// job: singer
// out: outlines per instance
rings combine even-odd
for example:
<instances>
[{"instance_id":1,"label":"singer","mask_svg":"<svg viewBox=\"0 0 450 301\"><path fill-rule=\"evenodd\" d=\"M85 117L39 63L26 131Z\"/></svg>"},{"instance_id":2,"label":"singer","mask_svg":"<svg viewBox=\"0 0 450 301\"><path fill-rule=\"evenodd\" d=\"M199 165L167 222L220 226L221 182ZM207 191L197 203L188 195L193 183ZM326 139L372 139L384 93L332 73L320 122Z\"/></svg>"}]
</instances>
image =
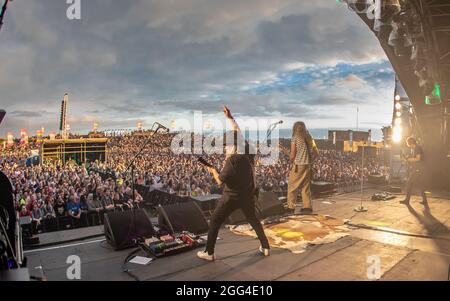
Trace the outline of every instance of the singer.
<instances>
[{"instance_id":1,"label":"singer","mask_svg":"<svg viewBox=\"0 0 450 301\"><path fill-rule=\"evenodd\" d=\"M304 122L296 122L293 127L293 133L291 141L291 145L290 158L292 165L288 181L288 193L287 197L288 201L288 209L289 213L294 213L299 190L301 189L303 207L301 211L302 214L312 214L311 193L311 182L312 178L311 165L314 160L318 157L319 153L314 140L307 130Z\"/></svg>"},{"instance_id":2,"label":"singer","mask_svg":"<svg viewBox=\"0 0 450 301\"><path fill-rule=\"evenodd\" d=\"M211 167L207 167L209 171L213 176L218 185L224 186L222 197L217 206L211 218L207 241L206 249L197 253L197 256L202 259L212 261L215 259L214 250L217 237L220 227L231 214L237 209L241 209L250 224L259 238L261 245L258 251L265 256L270 256L270 250L269 243L262 226L255 213L256 190L255 168L254 155L251 155L250 149L250 145L244 140L241 132L229 109L225 105L224 110L225 117L232 123L233 130L224 139L224 144L226 156L226 160L223 168L220 173L215 169ZM242 154L241 150L244 150Z\"/></svg>"}]
</instances>

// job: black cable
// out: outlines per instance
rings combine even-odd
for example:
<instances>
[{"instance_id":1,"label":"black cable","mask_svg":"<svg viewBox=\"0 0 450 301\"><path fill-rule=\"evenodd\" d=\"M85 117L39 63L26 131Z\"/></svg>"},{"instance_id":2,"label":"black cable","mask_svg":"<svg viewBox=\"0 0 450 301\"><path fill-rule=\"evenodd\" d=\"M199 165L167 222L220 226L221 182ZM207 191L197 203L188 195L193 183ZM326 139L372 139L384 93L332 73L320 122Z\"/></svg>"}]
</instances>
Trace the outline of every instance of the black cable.
<instances>
[{"instance_id":1,"label":"black cable","mask_svg":"<svg viewBox=\"0 0 450 301\"><path fill-rule=\"evenodd\" d=\"M133 272L127 268L126 267L128 262L131 258L133 256L142 250L143 251L146 253L143 249L141 244L139 244L139 247L128 254L128 255L125 259L122 265L122 270L125 274L126 273L132 278L137 281L141 281L138 277L131 273ZM156 259L154 258L156 257L152 257L152 260Z\"/></svg>"}]
</instances>

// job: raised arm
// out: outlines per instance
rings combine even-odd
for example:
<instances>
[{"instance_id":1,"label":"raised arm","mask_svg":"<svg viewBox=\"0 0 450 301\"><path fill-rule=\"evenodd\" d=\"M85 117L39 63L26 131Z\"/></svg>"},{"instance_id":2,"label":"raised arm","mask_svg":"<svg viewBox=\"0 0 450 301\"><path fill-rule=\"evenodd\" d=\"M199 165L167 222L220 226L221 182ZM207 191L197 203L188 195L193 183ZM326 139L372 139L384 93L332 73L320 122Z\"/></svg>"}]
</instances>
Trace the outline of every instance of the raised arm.
<instances>
[{"instance_id":1,"label":"raised arm","mask_svg":"<svg viewBox=\"0 0 450 301\"><path fill-rule=\"evenodd\" d=\"M223 111L226 118L228 119L232 126L232 130L240 132L240 130L239 126L232 116L231 112L227 106L224 106Z\"/></svg>"}]
</instances>

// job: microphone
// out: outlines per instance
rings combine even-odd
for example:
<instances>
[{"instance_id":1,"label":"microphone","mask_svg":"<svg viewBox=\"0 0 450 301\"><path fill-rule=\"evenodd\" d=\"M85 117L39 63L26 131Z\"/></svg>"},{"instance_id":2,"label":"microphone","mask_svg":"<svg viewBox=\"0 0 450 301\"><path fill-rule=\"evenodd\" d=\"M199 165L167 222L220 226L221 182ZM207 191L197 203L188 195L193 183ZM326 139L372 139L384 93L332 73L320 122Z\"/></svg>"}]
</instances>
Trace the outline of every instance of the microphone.
<instances>
[{"instance_id":1,"label":"microphone","mask_svg":"<svg viewBox=\"0 0 450 301\"><path fill-rule=\"evenodd\" d=\"M280 121L270 124L271 127L276 126L282 124L283 124L283 122L285 121L281 120Z\"/></svg>"},{"instance_id":2,"label":"microphone","mask_svg":"<svg viewBox=\"0 0 450 301\"><path fill-rule=\"evenodd\" d=\"M158 127L156 131L161 128L168 133L169 133L170 129L161 124L157 122L154 123L158 125Z\"/></svg>"},{"instance_id":3,"label":"microphone","mask_svg":"<svg viewBox=\"0 0 450 301\"><path fill-rule=\"evenodd\" d=\"M213 165L207 161L202 157L199 157L198 160L198 162L205 166L212 168L213 168Z\"/></svg>"},{"instance_id":4,"label":"microphone","mask_svg":"<svg viewBox=\"0 0 450 301\"><path fill-rule=\"evenodd\" d=\"M1 124L6 114L5 110L0 109L0 124Z\"/></svg>"}]
</instances>

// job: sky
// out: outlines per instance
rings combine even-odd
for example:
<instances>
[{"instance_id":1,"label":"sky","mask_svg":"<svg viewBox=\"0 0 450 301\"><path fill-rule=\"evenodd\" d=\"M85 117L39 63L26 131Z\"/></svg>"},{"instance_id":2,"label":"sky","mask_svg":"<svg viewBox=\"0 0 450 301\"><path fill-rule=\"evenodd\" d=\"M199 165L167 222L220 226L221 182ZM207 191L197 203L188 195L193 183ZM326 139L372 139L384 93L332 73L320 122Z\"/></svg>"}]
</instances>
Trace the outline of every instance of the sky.
<instances>
[{"instance_id":1,"label":"sky","mask_svg":"<svg viewBox=\"0 0 450 301\"><path fill-rule=\"evenodd\" d=\"M73 132L83 133L90 129L96 121L101 129L134 128L140 120L147 128L156 121L170 126L172 120L192 116L194 111L201 111L206 118L222 117L221 106L227 104L238 118L284 119L283 127L290 128L295 120L304 120L310 129L356 128L356 112L359 107L359 128L378 130L391 122L394 81L394 73L376 38L358 16L336 0L129 0L81 0L81 20L68 20L66 13L69 6L64 0L11 1L0 36L0 109L7 110L7 115L0 127L0 137L5 137L8 131L19 137L21 127L32 133L44 126L47 132L57 131L59 124L60 104L64 93L69 93L69 123Z\"/></svg>"}]
</instances>

